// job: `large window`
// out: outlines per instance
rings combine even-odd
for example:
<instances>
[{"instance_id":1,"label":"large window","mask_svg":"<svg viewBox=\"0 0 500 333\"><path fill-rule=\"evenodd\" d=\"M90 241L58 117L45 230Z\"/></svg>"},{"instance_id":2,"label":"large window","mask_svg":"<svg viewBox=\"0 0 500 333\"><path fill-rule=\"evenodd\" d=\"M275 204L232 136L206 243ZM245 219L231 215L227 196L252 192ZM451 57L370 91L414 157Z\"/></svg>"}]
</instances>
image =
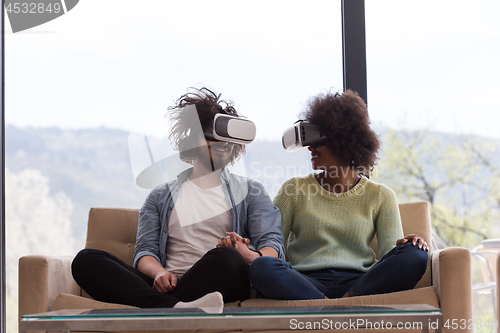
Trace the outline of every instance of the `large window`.
<instances>
[{"instance_id":1,"label":"large window","mask_svg":"<svg viewBox=\"0 0 500 333\"><path fill-rule=\"evenodd\" d=\"M483 238L500 238L500 158L500 131L497 126L500 121L500 101L497 94L500 89L500 23L496 16L500 9L499 1L384 1L366 1L367 65L369 110L374 124L380 128L384 148L377 172L378 179L395 190L401 201L425 200L429 203L434 231L448 245L464 246L472 249L481 244ZM477 322L487 322L493 318L492 297L485 291L474 293L474 312ZM473 257L473 285L484 282L477 259ZM476 326L476 331L490 331L487 327Z\"/></svg>"},{"instance_id":2,"label":"large window","mask_svg":"<svg viewBox=\"0 0 500 333\"><path fill-rule=\"evenodd\" d=\"M447 242L453 245L471 245L487 237L498 236L500 232L497 227L499 218L498 192L500 135L497 124L500 120L500 102L497 97L500 86L498 79L500 75L500 24L493 14L500 9L500 4L495 1L482 1L475 3L467 1L380 1L366 3L368 101L372 122L380 128L384 145L379 171L382 180L395 189L403 200L427 200L435 207L441 205L447 209L433 211L434 225ZM459 233L450 230L461 228Z\"/></svg>"},{"instance_id":3,"label":"large window","mask_svg":"<svg viewBox=\"0 0 500 333\"><path fill-rule=\"evenodd\" d=\"M128 146L130 135L143 124L161 118L169 106L190 87L207 86L233 101L237 110L257 124L257 140L249 146L243 162L246 175L261 181L273 197L282 182L290 176L311 171L307 151L289 154L283 150L280 141L283 130L297 120L309 97L322 92L343 90L342 55L341 1L253 1L249 3L230 1L163 1L84 0L60 18L23 32L12 33L6 21L6 192L8 333L17 332L17 260L25 254L73 254L84 246L88 209L95 206L140 207L149 190L136 187ZM394 188L401 201L427 200L430 204L435 232L449 245L476 246L484 237L500 237L500 192L500 130L500 102L498 98L500 69L500 21L496 18L500 3L494 0L467 1L463 0L379 0L365 1L367 54L368 106L373 125L383 140L383 151L374 178ZM161 146L154 151L162 158Z\"/></svg>"},{"instance_id":4,"label":"large window","mask_svg":"<svg viewBox=\"0 0 500 333\"><path fill-rule=\"evenodd\" d=\"M16 332L16 269L19 256L29 254L73 254L84 246L88 209L95 206L140 207L149 190L136 187L130 161L128 143L129 135L142 124L162 117L168 107L191 86L206 86L222 94L222 98L233 100L237 110L257 124L257 140L248 147L244 162L247 175L262 180L271 194L289 174L308 172L307 160L283 151L280 140L283 130L294 122L310 96L330 89L342 90L342 38L340 1L255 1L248 3L229 1L95 1L85 0L56 20L16 34L6 25L6 88L7 244L8 324L9 332ZM286 168L288 158L303 163L298 167Z\"/></svg>"}]
</instances>

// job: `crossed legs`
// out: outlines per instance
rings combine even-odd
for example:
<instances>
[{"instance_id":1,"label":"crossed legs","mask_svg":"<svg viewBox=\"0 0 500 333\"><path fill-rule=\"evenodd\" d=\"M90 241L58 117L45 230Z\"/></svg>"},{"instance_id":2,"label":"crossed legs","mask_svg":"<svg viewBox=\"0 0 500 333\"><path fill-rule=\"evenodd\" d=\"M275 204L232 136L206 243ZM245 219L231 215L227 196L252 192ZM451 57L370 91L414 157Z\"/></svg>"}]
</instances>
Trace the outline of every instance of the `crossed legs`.
<instances>
[{"instance_id":1,"label":"crossed legs","mask_svg":"<svg viewBox=\"0 0 500 333\"><path fill-rule=\"evenodd\" d=\"M177 286L172 292L164 294L151 287L155 281L110 253L94 249L85 249L79 252L72 263L72 273L75 280L91 297L99 301L122 304L146 308L172 307L179 302L190 302L198 299L209 293L221 292L224 302L248 299L250 294L250 284L247 267L241 255L232 248L223 247L209 251L178 280Z\"/></svg>"},{"instance_id":2,"label":"crossed legs","mask_svg":"<svg viewBox=\"0 0 500 333\"><path fill-rule=\"evenodd\" d=\"M249 270L253 287L264 297L269 298L290 300L307 299L339 298L345 296L357 296L386 293L411 289L415 286L425 272L429 254L410 243L397 246L390 251L369 270L365 272L349 269L323 269L311 271L298 271L285 261L277 258L267 257L257 258L251 265Z\"/></svg>"}]
</instances>

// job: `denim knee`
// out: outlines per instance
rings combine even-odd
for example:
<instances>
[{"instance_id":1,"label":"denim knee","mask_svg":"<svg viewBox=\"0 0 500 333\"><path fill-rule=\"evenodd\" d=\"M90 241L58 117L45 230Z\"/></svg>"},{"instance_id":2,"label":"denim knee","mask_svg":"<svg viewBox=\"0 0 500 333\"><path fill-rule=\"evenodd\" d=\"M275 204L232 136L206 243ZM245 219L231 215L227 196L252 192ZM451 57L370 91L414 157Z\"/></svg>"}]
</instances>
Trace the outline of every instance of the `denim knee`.
<instances>
[{"instance_id":1,"label":"denim knee","mask_svg":"<svg viewBox=\"0 0 500 333\"><path fill-rule=\"evenodd\" d=\"M249 272L251 281L255 281L261 278L268 279L264 276L266 276L266 272L270 272L272 267L276 264L279 259L274 257L266 256L256 258L249 267Z\"/></svg>"},{"instance_id":2,"label":"denim knee","mask_svg":"<svg viewBox=\"0 0 500 333\"><path fill-rule=\"evenodd\" d=\"M253 272L258 273L267 271L267 270L275 264L278 259L278 258L267 256L262 256L253 260L253 261L249 267L250 272Z\"/></svg>"},{"instance_id":3,"label":"denim knee","mask_svg":"<svg viewBox=\"0 0 500 333\"><path fill-rule=\"evenodd\" d=\"M429 258L429 253L426 251L418 247L418 243L414 246L411 242L403 245L404 250L405 254L405 259L412 264L415 269L415 271L420 273L423 275L426 270Z\"/></svg>"}]
</instances>

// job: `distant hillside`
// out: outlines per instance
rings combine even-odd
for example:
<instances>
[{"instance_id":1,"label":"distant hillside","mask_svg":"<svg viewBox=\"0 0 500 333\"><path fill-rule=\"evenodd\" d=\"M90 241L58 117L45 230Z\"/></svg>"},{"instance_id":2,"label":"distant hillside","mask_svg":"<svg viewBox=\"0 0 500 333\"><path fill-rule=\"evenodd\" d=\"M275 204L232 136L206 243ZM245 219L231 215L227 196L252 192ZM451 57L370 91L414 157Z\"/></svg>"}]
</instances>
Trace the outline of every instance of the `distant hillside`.
<instances>
[{"instance_id":1,"label":"distant hillside","mask_svg":"<svg viewBox=\"0 0 500 333\"><path fill-rule=\"evenodd\" d=\"M92 207L121 207L140 208L149 190L136 187L131 166L128 147L129 131L104 128L80 130L64 130L57 128L21 128L6 126L6 167L13 172L18 172L27 168L34 168L40 170L42 174L50 179L50 186L53 193L62 191L71 199L75 207L72 216L73 232L76 237L81 237L85 233L88 210ZM272 198L274 196L282 182L292 176L304 175L312 171L309 162L310 156L307 150L295 153L287 153L282 147L280 141L256 141L247 146L247 152L242 161L246 175L263 183ZM384 151L383 149L380 163L382 167L380 180L396 189L398 183L392 185L394 173L390 166L384 167ZM444 143L458 141L458 136L438 133L427 133L426 140ZM427 154L429 158L425 165L432 170L433 160L443 149L444 145ZM433 178L447 177L439 171L429 171ZM500 165L499 154L494 162ZM385 133L385 130L378 130L377 133ZM404 140L403 132L400 140Z\"/></svg>"},{"instance_id":2,"label":"distant hillside","mask_svg":"<svg viewBox=\"0 0 500 333\"><path fill-rule=\"evenodd\" d=\"M40 170L42 174L50 179L50 186L53 193L62 191L71 199L75 207L72 217L74 234L78 237L85 233L88 210L92 207L121 207L140 208L149 190L136 187L131 166L128 147L128 131L104 128L80 130L64 130L57 128L19 128L12 126L6 126L6 167L15 173L28 168L34 168ZM266 187L272 197L283 181L293 175L310 173L308 151L291 154L283 150L280 142L261 142L257 141L247 146L246 154L241 161L245 166L247 176L261 181Z\"/></svg>"},{"instance_id":3,"label":"distant hillside","mask_svg":"<svg viewBox=\"0 0 500 333\"><path fill-rule=\"evenodd\" d=\"M140 207L148 191L135 186L130 164L127 143L128 132L102 128L90 130L63 130L56 128L40 129L28 128L22 129L7 125L6 132L6 167L15 172L28 168L34 168L40 170L42 174L50 179L51 192L55 193L61 191L70 197L75 207L72 218L74 234L80 236L86 229L86 221L89 208L97 206L124 207Z\"/></svg>"}]
</instances>

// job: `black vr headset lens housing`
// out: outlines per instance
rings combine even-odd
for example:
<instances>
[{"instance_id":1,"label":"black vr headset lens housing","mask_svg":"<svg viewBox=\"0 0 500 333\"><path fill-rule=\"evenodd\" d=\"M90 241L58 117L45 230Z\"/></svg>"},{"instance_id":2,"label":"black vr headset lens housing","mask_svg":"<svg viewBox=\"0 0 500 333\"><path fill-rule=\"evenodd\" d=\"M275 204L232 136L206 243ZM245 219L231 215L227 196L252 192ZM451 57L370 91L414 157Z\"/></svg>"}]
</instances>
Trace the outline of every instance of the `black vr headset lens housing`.
<instances>
[{"instance_id":1,"label":"black vr headset lens housing","mask_svg":"<svg viewBox=\"0 0 500 333\"><path fill-rule=\"evenodd\" d=\"M310 146L314 147L318 147L324 145L327 140L327 135L325 130L321 126L312 124L299 120L292 126L285 130L282 137L282 143L285 150L292 152L304 149Z\"/></svg>"}]
</instances>

